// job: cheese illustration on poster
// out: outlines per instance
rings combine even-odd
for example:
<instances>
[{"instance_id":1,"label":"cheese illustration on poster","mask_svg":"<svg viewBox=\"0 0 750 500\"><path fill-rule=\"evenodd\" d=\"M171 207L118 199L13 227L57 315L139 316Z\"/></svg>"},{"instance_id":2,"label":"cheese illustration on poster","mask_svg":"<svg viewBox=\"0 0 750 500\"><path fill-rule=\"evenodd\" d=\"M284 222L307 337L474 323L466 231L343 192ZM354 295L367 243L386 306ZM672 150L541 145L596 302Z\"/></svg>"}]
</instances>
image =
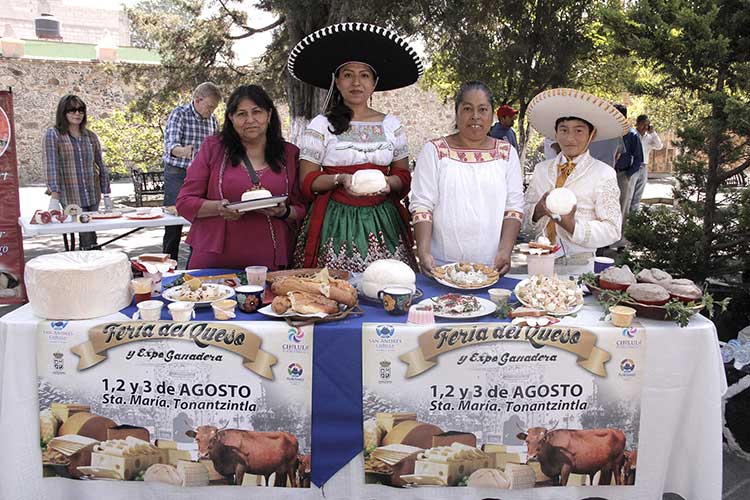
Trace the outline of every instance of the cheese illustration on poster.
<instances>
[{"instance_id":1,"label":"cheese illustration on poster","mask_svg":"<svg viewBox=\"0 0 750 500\"><path fill-rule=\"evenodd\" d=\"M399 487L460 486L511 489L570 486L629 485L635 484L642 380L645 369L645 333L643 327L619 328L610 327L584 328L573 326L528 327L502 323L413 325L363 324L363 383L365 482Z\"/></svg>"},{"instance_id":2,"label":"cheese illustration on poster","mask_svg":"<svg viewBox=\"0 0 750 500\"><path fill-rule=\"evenodd\" d=\"M4 110L0 107L0 157L6 152L10 143L10 137L11 131L10 122L8 117Z\"/></svg>"},{"instance_id":3,"label":"cheese illustration on poster","mask_svg":"<svg viewBox=\"0 0 750 500\"><path fill-rule=\"evenodd\" d=\"M69 322L64 320L40 322L38 329L38 384L42 457L45 476L79 479L160 482L184 486L219 485L300 487L298 457L311 454L312 327L296 328L277 322L222 322L122 321L119 314L93 320Z\"/></svg>"}]
</instances>

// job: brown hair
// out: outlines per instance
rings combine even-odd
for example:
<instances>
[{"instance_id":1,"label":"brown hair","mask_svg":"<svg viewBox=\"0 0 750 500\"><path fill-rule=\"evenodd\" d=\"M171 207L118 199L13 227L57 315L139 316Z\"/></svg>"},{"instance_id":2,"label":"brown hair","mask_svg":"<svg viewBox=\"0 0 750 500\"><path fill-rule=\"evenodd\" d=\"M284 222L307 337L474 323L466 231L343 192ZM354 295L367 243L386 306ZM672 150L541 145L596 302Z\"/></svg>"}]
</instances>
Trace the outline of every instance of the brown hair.
<instances>
[{"instance_id":1,"label":"brown hair","mask_svg":"<svg viewBox=\"0 0 750 500\"><path fill-rule=\"evenodd\" d=\"M55 122L55 128L62 134L68 133L69 125L66 114L69 109L73 107L81 107L86 108L85 103L77 96L73 94L67 94L61 98L57 106ZM85 130L87 119L87 114L84 110L84 116L80 125L81 131Z\"/></svg>"}]
</instances>

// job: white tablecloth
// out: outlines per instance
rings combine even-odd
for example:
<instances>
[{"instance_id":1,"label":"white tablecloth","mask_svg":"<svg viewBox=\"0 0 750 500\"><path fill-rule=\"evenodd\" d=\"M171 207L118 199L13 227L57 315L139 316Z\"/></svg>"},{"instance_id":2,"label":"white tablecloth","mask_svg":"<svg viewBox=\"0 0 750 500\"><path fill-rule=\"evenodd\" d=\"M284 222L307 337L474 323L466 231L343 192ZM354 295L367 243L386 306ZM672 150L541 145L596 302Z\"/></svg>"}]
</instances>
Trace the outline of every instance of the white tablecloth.
<instances>
[{"instance_id":1,"label":"white tablecloth","mask_svg":"<svg viewBox=\"0 0 750 500\"><path fill-rule=\"evenodd\" d=\"M191 499L199 500L258 499L308 499L347 500L362 499L477 500L481 498L501 498L505 500L578 500L589 497L601 497L611 500L661 500L663 492L675 492L689 500L720 500L722 487L721 397L727 387L714 325L702 316L695 317L687 328L680 329L672 323L645 320L647 343L646 351L647 361L643 392L636 487L600 487L540 488L528 490L502 490L467 488L438 488L402 489L364 484L361 454L329 481L323 489L247 488L224 486L190 489L150 483L69 480L57 478L43 479L39 444L35 335L38 320L28 305L0 318L0 458L0 500L130 500L134 498L154 500ZM598 307L586 305L576 318L564 321L581 325L597 323L601 312ZM115 314L108 319L124 319L121 315Z\"/></svg>"},{"instance_id":2,"label":"white tablecloth","mask_svg":"<svg viewBox=\"0 0 750 500\"><path fill-rule=\"evenodd\" d=\"M37 224L30 224L30 217L19 217L19 224L22 225L24 237L31 237L44 235L78 233L79 232L112 230L115 229L127 229L168 226L171 225L190 225L190 222L182 217L170 215L165 213L162 217L154 219L129 219L124 215L118 218L93 220L88 223L69 222L63 223Z\"/></svg>"}]
</instances>

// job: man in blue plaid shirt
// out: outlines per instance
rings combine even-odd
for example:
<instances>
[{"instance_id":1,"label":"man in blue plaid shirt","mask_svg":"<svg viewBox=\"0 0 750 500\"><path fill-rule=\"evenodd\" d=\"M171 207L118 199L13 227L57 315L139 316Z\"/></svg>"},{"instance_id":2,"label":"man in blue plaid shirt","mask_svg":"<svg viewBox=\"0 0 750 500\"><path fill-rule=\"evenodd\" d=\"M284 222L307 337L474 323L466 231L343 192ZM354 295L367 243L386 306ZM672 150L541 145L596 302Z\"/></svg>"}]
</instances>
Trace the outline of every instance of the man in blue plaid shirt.
<instances>
[{"instance_id":1,"label":"man in blue plaid shirt","mask_svg":"<svg viewBox=\"0 0 750 500\"><path fill-rule=\"evenodd\" d=\"M214 84L210 82L204 82L194 89L192 102L177 107L171 112L167 122L164 139L165 145L165 151L163 155L164 173L164 206L174 206L178 195L186 176L186 171L199 149L205 138L216 133L218 129L218 123L213 114L221 99L220 89ZM163 241L163 252L170 254L172 259L177 260L182 232L182 226L166 226Z\"/></svg>"}]
</instances>

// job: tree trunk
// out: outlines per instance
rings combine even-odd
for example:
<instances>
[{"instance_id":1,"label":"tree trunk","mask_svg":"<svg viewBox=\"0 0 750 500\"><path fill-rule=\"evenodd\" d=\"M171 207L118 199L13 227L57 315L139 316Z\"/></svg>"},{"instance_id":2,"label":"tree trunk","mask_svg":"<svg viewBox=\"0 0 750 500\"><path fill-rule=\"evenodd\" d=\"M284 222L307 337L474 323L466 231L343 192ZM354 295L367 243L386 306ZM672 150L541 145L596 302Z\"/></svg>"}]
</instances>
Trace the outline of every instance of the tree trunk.
<instances>
[{"instance_id":1,"label":"tree trunk","mask_svg":"<svg viewBox=\"0 0 750 500\"><path fill-rule=\"evenodd\" d=\"M721 137L725 127L726 121L721 103L714 101L712 103L711 120L708 138L708 162L706 175L704 212L703 221L703 232L701 244L701 249L704 263L710 261L714 237L714 229L716 217L716 197L719 185L720 163L720 149ZM717 75L716 94L722 94L724 90L725 71L721 69ZM709 269L705 268L701 270L701 279L708 275Z\"/></svg>"}]
</instances>

